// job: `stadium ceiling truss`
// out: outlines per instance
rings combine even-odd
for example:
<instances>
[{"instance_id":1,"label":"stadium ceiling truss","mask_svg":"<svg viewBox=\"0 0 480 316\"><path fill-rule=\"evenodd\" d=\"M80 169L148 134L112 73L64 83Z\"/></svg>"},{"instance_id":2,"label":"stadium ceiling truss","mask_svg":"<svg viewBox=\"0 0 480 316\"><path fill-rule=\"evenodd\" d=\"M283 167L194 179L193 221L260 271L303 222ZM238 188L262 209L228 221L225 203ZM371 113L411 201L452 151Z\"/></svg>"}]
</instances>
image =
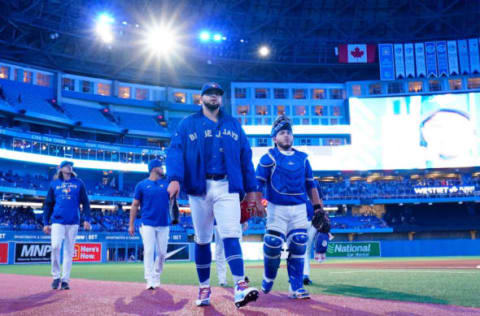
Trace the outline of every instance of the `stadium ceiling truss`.
<instances>
[{"instance_id":1,"label":"stadium ceiling truss","mask_svg":"<svg viewBox=\"0 0 480 316\"><path fill-rule=\"evenodd\" d=\"M338 63L334 47L342 43L400 43L420 41L457 39L478 37L480 33L480 1L456 0L433 0L429 1L395 0L239 0L222 1L200 0L195 1L137 0L98 1L90 0L0 0L0 58L55 69L66 72L157 84L190 86L195 87L204 80L215 80L226 83L232 81L339 82L358 80L378 79L378 64L347 65ZM189 49L185 54L182 61L157 62L153 65L145 65L145 59L132 44L138 36L138 30L130 27L115 30L121 37L110 47L95 40L92 30L95 16L99 10L107 8L117 13L130 22L129 26L146 21L147 16L160 16L162 12L171 13L187 26L186 32L192 35L187 45ZM218 45L202 45L196 39L199 29L206 27L221 31L227 36L227 40ZM270 45L272 53L267 59L258 58L257 49L262 44Z\"/></svg>"}]
</instances>

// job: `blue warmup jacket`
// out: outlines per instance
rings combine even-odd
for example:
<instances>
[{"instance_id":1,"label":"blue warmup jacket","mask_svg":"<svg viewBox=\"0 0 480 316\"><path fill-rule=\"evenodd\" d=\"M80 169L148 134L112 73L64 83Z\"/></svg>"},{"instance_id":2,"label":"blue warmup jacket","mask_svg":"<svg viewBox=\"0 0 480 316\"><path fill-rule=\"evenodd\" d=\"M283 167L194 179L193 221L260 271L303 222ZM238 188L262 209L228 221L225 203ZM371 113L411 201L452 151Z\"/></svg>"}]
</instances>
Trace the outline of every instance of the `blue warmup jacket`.
<instances>
[{"instance_id":1,"label":"blue warmup jacket","mask_svg":"<svg viewBox=\"0 0 480 316\"><path fill-rule=\"evenodd\" d=\"M43 221L44 225L49 225L51 218L51 223L54 223L66 225L80 224L80 204L83 205L84 216L86 221L90 221L90 204L83 181L72 176L70 180L66 181L59 179L52 181L44 204L44 208Z\"/></svg>"},{"instance_id":2,"label":"blue warmup jacket","mask_svg":"<svg viewBox=\"0 0 480 316\"><path fill-rule=\"evenodd\" d=\"M166 162L168 182L175 180L180 182L183 190L190 195L202 195L206 193L206 178L205 145L204 147L205 135L204 116L202 110L190 115L180 122L176 132L172 137L170 146L168 149ZM252 161L252 152L245 134L239 122L229 115L220 110L218 123L221 134L221 144L224 151L225 162L229 185L229 193L252 192L256 190L256 184L255 173Z\"/></svg>"}]
</instances>

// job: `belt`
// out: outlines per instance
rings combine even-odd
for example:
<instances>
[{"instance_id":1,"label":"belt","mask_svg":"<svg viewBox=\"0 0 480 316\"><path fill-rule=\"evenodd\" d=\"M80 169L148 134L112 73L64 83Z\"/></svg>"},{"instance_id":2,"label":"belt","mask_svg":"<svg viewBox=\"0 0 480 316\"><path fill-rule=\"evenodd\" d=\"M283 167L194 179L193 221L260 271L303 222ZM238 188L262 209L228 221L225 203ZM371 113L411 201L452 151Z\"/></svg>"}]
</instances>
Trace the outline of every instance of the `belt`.
<instances>
[{"instance_id":1,"label":"belt","mask_svg":"<svg viewBox=\"0 0 480 316\"><path fill-rule=\"evenodd\" d=\"M228 176L225 174L219 174L221 175L215 174L207 174L206 177L207 180L210 180L217 181L225 179Z\"/></svg>"}]
</instances>

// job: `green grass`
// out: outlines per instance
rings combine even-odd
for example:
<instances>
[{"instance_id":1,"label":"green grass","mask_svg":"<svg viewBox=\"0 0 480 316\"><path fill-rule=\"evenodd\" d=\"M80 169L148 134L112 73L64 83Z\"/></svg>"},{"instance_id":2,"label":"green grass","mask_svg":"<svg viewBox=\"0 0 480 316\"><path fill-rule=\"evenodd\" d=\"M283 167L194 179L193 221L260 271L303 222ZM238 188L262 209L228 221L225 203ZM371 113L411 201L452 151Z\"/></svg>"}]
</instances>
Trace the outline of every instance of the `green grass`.
<instances>
[{"instance_id":1,"label":"green grass","mask_svg":"<svg viewBox=\"0 0 480 316\"><path fill-rule=\"evenodd\" d=\"M446 260L450 258L383 258L361 259L330 259L319 269L313 268L311 275L314 285L308 287L311 293L318 294L343 295L368 298L387 299L407 301L480 307L479 295L480 291L480 270L460 269L456 270L424 269L407 270L397 269L348 269L328 268L331 263L392 261L415 260ZM74 264L72 271L72 278L80 278L98 280L109 280L133 282L143 282L143 265L139 263L120 263L118 264ZM184 284L197 285L197 279L194 263L176 263L168 262L165 266L162 276L162 284ZM50 270L50 265L9 265L0 267L0 273L6 273L49 276ZM246 263L246 273L249 277L253 286L259 287L263 273L263 269L259 268L263 263L258 261ZM274 290L287 292L288 286L286 269L282 267L279 272L275 283ZM215 264L212 264L212 286L217 284ZM453 259L479 259L479 257L456 257ZM233 284L230 276L229 283Z\"/></svg>"}]
</instances>

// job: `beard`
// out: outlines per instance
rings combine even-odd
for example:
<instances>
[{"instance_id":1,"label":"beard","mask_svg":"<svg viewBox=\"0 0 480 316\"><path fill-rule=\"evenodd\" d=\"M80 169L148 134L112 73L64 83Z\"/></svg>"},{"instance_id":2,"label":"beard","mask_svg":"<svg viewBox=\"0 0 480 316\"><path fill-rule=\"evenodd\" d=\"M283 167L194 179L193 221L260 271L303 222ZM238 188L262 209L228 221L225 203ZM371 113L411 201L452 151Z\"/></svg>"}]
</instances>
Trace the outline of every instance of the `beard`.
<instances>
[{"instance_id":1,"label":"beard","mask_svg":"<svg viewBox=\"0 0 480 316\"><path fill-rule=\"evenodd\" d=\"M277 143L277 147L278 146L280 150L284 151L288 151L292 148L292 144L290 143L286 143L280 144L282 143Z\"/></svg>"},{"instance_id":2,"label":"beard","mask_svg":"<svg viewBox=\"0 0 480 316\"><path fill-rule=\"evenodd\" d=\"M211 112L213 112L219 108L220 107L220 103L210 103L204 102L205 107Z\"/></svg>"}]
</instances>

